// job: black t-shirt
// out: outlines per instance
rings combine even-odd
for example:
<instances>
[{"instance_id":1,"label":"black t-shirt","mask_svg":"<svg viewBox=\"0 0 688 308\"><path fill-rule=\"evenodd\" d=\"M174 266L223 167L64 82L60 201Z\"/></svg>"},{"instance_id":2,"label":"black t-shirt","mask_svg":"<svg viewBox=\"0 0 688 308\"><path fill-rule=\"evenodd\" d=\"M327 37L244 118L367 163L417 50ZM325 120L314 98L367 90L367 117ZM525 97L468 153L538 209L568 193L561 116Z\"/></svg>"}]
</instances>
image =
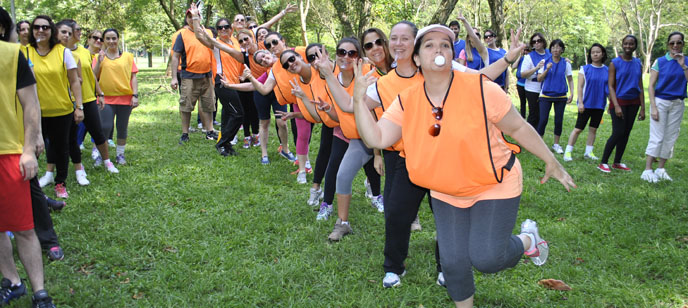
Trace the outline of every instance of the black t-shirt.
<instances>
[{"instance_id":1,"label":"black t-shirt","mask_svg":"<svg viewBox=\"0 0 688 308\"><path fill-rule=\"evenodd\" d=\"M22 52L19 52L18 59L17 72L17 76L16 89L18 90L31 85L36 84L36 81L28 63Z\"/></svg>"}]
</instances>

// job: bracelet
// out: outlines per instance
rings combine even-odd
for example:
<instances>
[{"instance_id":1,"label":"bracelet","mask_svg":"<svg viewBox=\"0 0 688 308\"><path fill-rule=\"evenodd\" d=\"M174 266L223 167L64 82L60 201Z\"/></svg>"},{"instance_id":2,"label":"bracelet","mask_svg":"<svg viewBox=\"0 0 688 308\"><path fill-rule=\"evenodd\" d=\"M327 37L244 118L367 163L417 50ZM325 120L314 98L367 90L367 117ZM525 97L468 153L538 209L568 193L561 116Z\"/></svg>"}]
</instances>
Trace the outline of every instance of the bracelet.
<instances>
[{"instance_id":1,"label":"bracelet","mask_svg":"<svg viewBox=\"0 0 688 308\"><path fill-rule=\"evenodd\" d=\"M505 60L509 66L514 65L512 64L516 62L516 60L512 61L509 61L506 56L506 55L502 58Z\"/></svg>"}]
</instances>

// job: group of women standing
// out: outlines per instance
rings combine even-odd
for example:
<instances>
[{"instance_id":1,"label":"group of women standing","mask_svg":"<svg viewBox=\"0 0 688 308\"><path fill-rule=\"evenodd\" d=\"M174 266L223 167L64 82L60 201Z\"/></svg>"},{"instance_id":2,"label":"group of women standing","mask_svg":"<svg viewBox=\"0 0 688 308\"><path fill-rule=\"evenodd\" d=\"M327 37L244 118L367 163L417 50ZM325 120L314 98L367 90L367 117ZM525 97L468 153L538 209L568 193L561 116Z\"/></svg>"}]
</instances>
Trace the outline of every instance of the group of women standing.
<instances>
[{"instance_id":1,"label":"group of women standing","mask_svg":"<svg viewBox=\"0 0 688 308\"><path fill-rule=\"evenodd\" d=\"M17 27L23 52L32 65L37 82L37 90L41 108L42 124L47 147L47 172L39 180L41 187L55 182L55 192L58 198L67 198L66 182L70 157L76 171L76 180L81 185L89 185L81 159L81 153L77 141L77 124L83 122L94 142L94 153L97 154L96 165L103 165L111 174L120 172L110 160L106 136L108 136L113 127L113 118L117 116L117 149L116 164L125 165L124 150L128 120L131 109L138 106L137 85L135 75L137 71L131 54L120 52L118 48L119 33L114 29L108 29L102 32L94 30L89 36L89 50L79 45L81 34L81 26L72 20L63 20L55 24L49 16L39 15L31 23L19 22ZM103 41L105 36L106 48L101 50L97 45Z\"/></svg>"}]
</instances>

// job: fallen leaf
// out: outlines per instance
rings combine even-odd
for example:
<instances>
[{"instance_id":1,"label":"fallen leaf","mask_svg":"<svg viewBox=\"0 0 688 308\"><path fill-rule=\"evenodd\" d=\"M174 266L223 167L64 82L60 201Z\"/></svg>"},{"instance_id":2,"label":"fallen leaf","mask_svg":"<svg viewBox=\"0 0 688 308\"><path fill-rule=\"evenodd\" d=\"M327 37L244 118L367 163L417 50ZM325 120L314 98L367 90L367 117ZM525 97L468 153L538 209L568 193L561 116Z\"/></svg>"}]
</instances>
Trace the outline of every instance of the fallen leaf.
<instances>
[{"instance_id":1,"label":"fallen leaf","mask_svg":"<svg viewBox=\"0 0 688 308\"><path fill-rule=\"evenodd\" d=\"M566 219L565 217L561 217L556 220L560 222L567 220Z\"/></svg>"},{"instance_id":2,"label":"fallen leaf","mask_svg":"<svg viewBox=\"0 0 688 308\"><path fill-rule=\"evenodd\" d=\"M116 275L118 277L125 276L128 274L125 272L117 272Z\"/></svg>"},{"instance_id":3,"label":"fallen leaf","mask_svg":"<svg viewBox=\"0 0 688 308\"><path fill-rule=\"evenodd\" d=\"M376 281L371 279L372 280L368 280L368 282L373 283L378 283Z\"/></svg>"},{"instance_id":4,"label":"fallen leaf","mask_svg":"<svg viewBox=\"0 0 688 308\"><path fill-rule=\"evenodd\" d=\"M140 292L137 293L132 296L133 299L137 299L137 300L142 298L144 297L144 293Z\"/></svg>"},{"instance_id":5,"label":"fallen leaf","mask_svg":"<svg viewBox=\"0 0 688 308\"><path fill-rule=\"evenodd\" d=\"M130 279L128 278L127 278L123 281L119 283L123 284L127 284L130 283Z\"/></svg>"},{"instance_id":6,"label":"fallen leaf","mask_svg":"<svg viewBox=\"0 0 688 308\"><path fill-rule=\"evenodd\" d=\"M116 194L119 198L121 195L120 193L116 193Z\"/></svg>"},{"instance_id":7,"label":"fallen leaf","mask_svg":"<svg viewBox=\"0 0 688 308\"><path fill-rule=\"evenodd\" d=\"M578 257L574 260L573 264L575 265L579 265L583 263L585 261L582 258Z\"/></svg>"},{"instance_id":8,"label":"fallen leaf","mask_svg":"<svg viewBox=\"0 0 688 308\"><path fill-rule=\"evenodd\" d=\"M420 303L419 308L423 308L425 307L421 304Z\"/></svg>"},{"instance_id":9,"label":"fallen leaf","mask_svg":"<svg viewBox=\"0 0 688 308\"><path fill-rule=\"evenodd\" d=\"M573 289L561 280L549 279L545 279L538 281L538 285L539 284L549 289L564 291L568 291Z\"/></svg>"},{"instance_id":10,"label":"fallen leaf","mask_svg":"<svg viewBox=\"0 0 688 308\"><path fill-rule=\"evenodd\" d=\"M206 209L201 209L200 212L202 213L206 213Z\"/></svg>"},{"instance_id":11,"label":"fallen leaf","mask_svg":"<svg viewBox=\"0 0 688 308\"><path fill-rule=\"evenodd\" d=\"M527 259L523 259L523 263L526 264L530 262L530 259L526 258Z\"/></svg>"},{"instance_id":12,"label":"fallen leaf","mask_svg":"<svg viewBox=\"0 0 688 308\"><path fill-rule=\"evenodd\" d=\"M74 295L75 292L73 288L70 288L70 294L73 295Z\"/></svg>"},{"instance_id":13,"label":"fallen leaf","mask_svg":"<svg viewBox=\"0 0 688 308\"><path fill-rule=\"evenodd\" d=\"M688 236L679 236L675 238L677 239L676 240L682 243L684 243L688 242ZM683 306L686 307L688 307L688 305Z\"/></svg>"},{"instance_id":14,"label":"fallen leaf","mask_svg":"<svg viewBox=\"0 0 688 308\"><path fill-rule=\"evenodd\" d=\"M162 250L166 252L176 253L177 251L177 249L171 246L167 246Z\"/></svg>"}]
</instances>

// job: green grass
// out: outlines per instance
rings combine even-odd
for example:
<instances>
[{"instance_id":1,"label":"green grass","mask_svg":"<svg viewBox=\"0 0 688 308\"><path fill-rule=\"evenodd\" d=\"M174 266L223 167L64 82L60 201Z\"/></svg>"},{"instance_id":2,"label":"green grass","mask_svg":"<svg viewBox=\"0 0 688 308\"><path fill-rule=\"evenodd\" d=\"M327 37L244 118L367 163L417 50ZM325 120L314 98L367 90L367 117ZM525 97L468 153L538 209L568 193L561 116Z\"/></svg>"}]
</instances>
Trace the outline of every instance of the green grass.
<instances>
[{"instance_id":1,"label":"green grass","mask_svg":"<svg viewBox=\"0 0 688 308\"><path fill-rule=\"evenodd\" d=\"M66 209L52 216L66 256L65 261L45 263L46 285L59 307L421 307L451 307L446 290L435 285L434 244L434 222L425 202L419 215L424 229L412 234L407 267L409 271L399 288L389 290L381 288L384 234L383 216L370 206L363 194L362 173L355 179L350 221L355 233L334 244L326 241L335 219L318 223L312 210L306 203L308 186L295 184L294 167L276 154L277 144L272 127L269 149L271 166L259 164L260 149L239 150L239 157L221 158L210 143L195 132L186 146L177 146L180 130L177 95L169 90L161 70L142 70L139 74L141 106L132 113L127 150L128 166L121 166L119 175L110 175L102 168L93 168L88 150L83 154L91 185L79 188L71 171L67 183L70 196ZM648 131L648 120L636 123L624 160L634 172L603 174L582 157L586 132L581 136L574 154L574 161L564 164L579 186L568 194L555 180L541 186L544 164L529 153L519 155L524 171L524 188L518 222L533 217L551 246L550 260L542 268L527 263L496 274L476 274L476 307L680 307L688 303L688 242L679 240L688 236L688 179L686 123L667 168L675 182L650 185L640 180ZM536 282L544 278L564 279L574 290L567 292L546 290ZM599 157L612 126L606 114L597 139L595 152ZM575 123L575 106L567 106L562 144ZM313 162L317 153L319 129L315 130L310 154ZM550 145L552 123L544 139ZM28 298L14 306L28 306ZM52 189L46 189L48 196L54 196Z\"/></svg>"}]
</instances>

